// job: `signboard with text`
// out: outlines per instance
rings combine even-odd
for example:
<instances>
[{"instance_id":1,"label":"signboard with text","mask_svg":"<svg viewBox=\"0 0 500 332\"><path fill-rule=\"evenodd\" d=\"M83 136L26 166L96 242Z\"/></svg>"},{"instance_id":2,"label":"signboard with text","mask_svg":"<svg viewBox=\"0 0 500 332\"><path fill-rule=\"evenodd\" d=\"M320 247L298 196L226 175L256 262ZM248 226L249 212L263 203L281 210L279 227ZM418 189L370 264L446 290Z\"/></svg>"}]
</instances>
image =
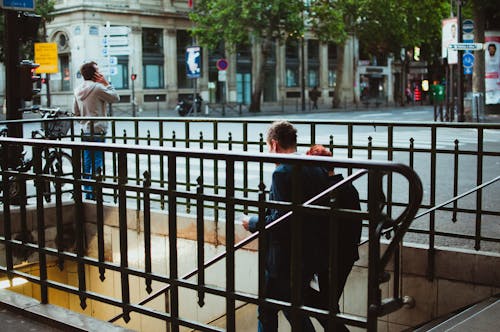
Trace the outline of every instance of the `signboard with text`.
<instances>
[{"instance_id":1,"label":"signboard with text","mask_svg":"<svg viewBox=\"0 0 500 332\"><path fill-rule=\"evenodd\" d=\"M53 74L59 72L58 65L58 58L57 43L34 43L34 59L36 63L41 65L36 69L36 73L40 73Z\"/></svg>"},{"instance_id":2,"label":"signboard with text","mask_svg":"<svg viewBox=\"0 0 500 332\"><path fill-rule=\"evenodd\" d=\"M1 0L1 7L5 9L17 10L30 11L34 11L35 9L35 0Z\"/></svg>"}]
</instances>

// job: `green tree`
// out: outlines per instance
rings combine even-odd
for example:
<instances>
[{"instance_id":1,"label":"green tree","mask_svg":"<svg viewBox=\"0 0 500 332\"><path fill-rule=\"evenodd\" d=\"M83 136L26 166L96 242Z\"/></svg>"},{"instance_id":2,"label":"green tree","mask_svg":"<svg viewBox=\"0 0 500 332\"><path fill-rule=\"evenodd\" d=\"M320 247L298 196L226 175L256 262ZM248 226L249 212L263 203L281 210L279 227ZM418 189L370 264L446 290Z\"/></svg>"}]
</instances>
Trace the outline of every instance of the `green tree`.
<instances>
[{"instance_id":1,"label":"green tree","mask_svg":"<svg viewBox=\"0 0 500 332\"><path fill-rule=\"evenodd\" d=\"M344 54L345 44L349 36L353 37L356 33L357 27L360 21L361 9L367 0L310 0L308 8L308 26L318 39L325 43L337 43L336 83L336 87L334 90L333 103L332 107L337 107L343 99L341 87L345 79L343 70L344 66L345 58Z\"/></svg>"},{"instance_id":2,"label":"green tree","mask_svg":"<svg viewBox=\"0 0 500 332\"><path fill-rule=\"evenodd\" d=\"M199 0L190 16L195 25L192 31L200 44L213 49L221 42L225 43L227 51L234 52L238 45L251 44L257 48L259 55L254 61L256 77L254 81L250 109L251 113L260 111L260 101L265 79L264 67L272 49L273 43L283 41L287 38L300 38L304 32L303 15L304 3L300 0L243 0L239 1L219 0Z\"/></svg>"}]
</instances>

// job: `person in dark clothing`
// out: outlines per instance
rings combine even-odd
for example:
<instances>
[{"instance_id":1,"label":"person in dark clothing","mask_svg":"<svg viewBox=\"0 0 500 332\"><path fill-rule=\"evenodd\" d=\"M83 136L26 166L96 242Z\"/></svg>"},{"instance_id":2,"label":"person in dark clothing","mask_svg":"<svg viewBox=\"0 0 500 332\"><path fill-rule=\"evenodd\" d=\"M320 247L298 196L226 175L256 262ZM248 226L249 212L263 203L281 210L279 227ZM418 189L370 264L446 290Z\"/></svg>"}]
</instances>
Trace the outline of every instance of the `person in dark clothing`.
<instances>
[{"instance_id":1,"label":"person in dark clothing","mask_svg":"<svg viewBox=\"0 0 500 332\"><path fill-rule=\"evenodd\" d=\"M337 306L336 311L339 312L338 302L342 293L349 274L354 264L359 258L358 245L360 241L362 226L362 219L354 216L341 220L334 220L340 222L338 230L338 247L339 252L334 251L334 255L338 253L338 267L331 267L331 271L336 271L336 277L337 283L335 299ZM306 304L310 306L327 310L329 305L330 284L329 273L329 252L331 242L336 240L330 238L330 220L326 217L315 230L311 243L317 243L317 259L314 263L314 268L318 278L319 292L311 288L309 288L306 294ZM354 210L360 210L359 193L350 181L334 191L334 195L335 199L334 208ZM313 145L306 154L309 155L328 156L332 156L332 153L321 145ZM328 170L328 187L333 186L343 180L342 174L334 174L334 169ZM343 323L336 321L334 328L335 331L349 331ZM320 320L321 325L326 328L327 324L326 320ZM329 203L323 199L320 205Z\"/></svg>"},{"instance_id":2,"label":"person in dark clothing","mask_svg":"<svg viewBox=\"0 0 500 332\"><path fill-rule=\"evenodd\" d=\"M321 94L322 93L318 90L317 86L314 86L309 92L309 97L312 102L313 102L312 109L318 109L318 107L317 102Z\"/></svg>"},{"instance_id":3,"label":"person in dark clothing","mask_svg":"<svg viewBox=\"0 0 500 332\"><path fill-rule=\"evenodd\" d=\"M291 278L290 272L291 262L291 219L287 218L267 232L266 265L266 281L264 297L290 302L291 296L290 282ZM270 190L269 199L275 201L292 202L293 182L299 180L301 202L305 202L318 194L327 182L328 175L324 168L318 167L301 167L299 177L293 178L293 165L279 164L273 172ZM271 153L278 153L291 154L296 153L297 130L287 121L279 121L272 124L267 135L267 144ZM259 306L259 331L273 332L278 330L278 309L267 306ZM306 265L311 259L312 247L304 235L303 240L302 288L304 294L309 287L309 283L313 276L311 267ZM270 208L266 212L264 223L268 224L278 219L290 210ZM258 231L258 216L243 219L243 227L247 230L253 232ZM302 318L302 331L314 331L314 328L308 316ZM309 225L304 222L315 216L302 215L299 219L302 224L302 229L308 234ZM284 311L285 316L289 319L289 313Z\"/></svg>"}]
</instances>

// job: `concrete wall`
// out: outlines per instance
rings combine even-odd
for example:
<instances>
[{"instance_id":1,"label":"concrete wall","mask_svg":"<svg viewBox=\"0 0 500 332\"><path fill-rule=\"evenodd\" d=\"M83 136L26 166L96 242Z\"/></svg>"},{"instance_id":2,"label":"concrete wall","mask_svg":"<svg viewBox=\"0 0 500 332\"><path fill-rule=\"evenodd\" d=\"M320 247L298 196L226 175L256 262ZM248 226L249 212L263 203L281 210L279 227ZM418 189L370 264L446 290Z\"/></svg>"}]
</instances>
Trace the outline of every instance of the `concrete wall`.
<instances>
[{"instance_id":1,"label":"concrete wall","mask_svg":"<svg viewBox=\"0 0 500 332\"><path fill-rule=\"evenodd\" d=\"M415 326L500 292L500 254L461 250L437 249L435 278L431 281L426 277L427 263L427 251L425 247L405 243L401 258L404 273L402 279L403 294L415 299L415 307L405 308L379 319L379 331L401 331L409 327ZM341 309L344 313L366 317L367 289L367 245L361 248L361 258L357 263L350 275L341 302ZM225 323L225 303L224 298L206 295L206 305L201 308L197 305L196 292L180 289L180 313L182 317L223 327ZM179 215L177 219L178 236L179 272L181 276L196 267L196 224L194 219L186 215ZM155 273L168 274L168 214L161 212L152 212L152 268ZM253 243L246 248L236 253L236 290L253 294L257 293L257 244ZM89 299L86 310L80 309L78 296L51 289L48 294L50 302L106 321L118 313L118 308ZM142 213L131 210L127 214L129 266L144 269L144 238ZM119 264L119 253L118 211L115 206L105 206L105 260ZM94 292L120 299L120 275L106 270L106 279L101 283L97 268L86 266L87 288ZM211 220L205 220L205 256L207 260L225 250L225 226L223 222L216 223ZM94 204L86 204L85 209L88 249L88 256L97 257L96 227L96 210ZM237 312L237 331L256 331L256 306L239 303L242 307ZM127 325L121 320L116 323L135 330L147 331L164 327L164 323L152 318L133 314L131 321ZM64 271L59 271L54 262L49 269L49 279L77 286L76 265L67 263ZM223 261L206 270L206 284L225 287L225 265ZM130 277L131 302L136 303L147 296L144 281L136 277ZM26 284L14 290L39 299L39 286ZM147 307L165 311L164 297L160 296ZM391 296L393 279L381 287L383 297ZM236 224L236 242L249 234ZM281 314L280 331L287 331L291 328ZM24 267L31 273L38 274L38 266L34 264ZM71 205L65 208L65 218L73 219ZM36 210L29 210L28 215L35 225ZM154 291L162 287L159 283L153 283ZM45 216L52 216L49 208ZM2 246L0 256L4 258ZM362 329L351 328L351 332Z\"/></svg>"}]
</instances>

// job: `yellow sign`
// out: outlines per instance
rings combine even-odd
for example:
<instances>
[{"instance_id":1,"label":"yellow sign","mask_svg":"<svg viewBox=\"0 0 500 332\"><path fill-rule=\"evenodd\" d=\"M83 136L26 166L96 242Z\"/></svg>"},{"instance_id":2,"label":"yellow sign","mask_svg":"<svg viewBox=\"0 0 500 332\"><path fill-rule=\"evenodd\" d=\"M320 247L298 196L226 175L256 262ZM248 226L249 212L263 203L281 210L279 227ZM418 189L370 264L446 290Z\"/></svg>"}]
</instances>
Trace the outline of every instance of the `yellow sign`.
<instances>
[{"instance_id":1,"label":"yellow sign","mask_svg":"<svg viewBox=\"0 0 500 332\"><path fill-rule=\"evenodd\" d=\"M35 62L41 66L36 69L36 73L42 73L53 74L59 72L58 67L58 62L57 43L35 43L34 48L34 52Z\"/></svg>"}]
</instances>

